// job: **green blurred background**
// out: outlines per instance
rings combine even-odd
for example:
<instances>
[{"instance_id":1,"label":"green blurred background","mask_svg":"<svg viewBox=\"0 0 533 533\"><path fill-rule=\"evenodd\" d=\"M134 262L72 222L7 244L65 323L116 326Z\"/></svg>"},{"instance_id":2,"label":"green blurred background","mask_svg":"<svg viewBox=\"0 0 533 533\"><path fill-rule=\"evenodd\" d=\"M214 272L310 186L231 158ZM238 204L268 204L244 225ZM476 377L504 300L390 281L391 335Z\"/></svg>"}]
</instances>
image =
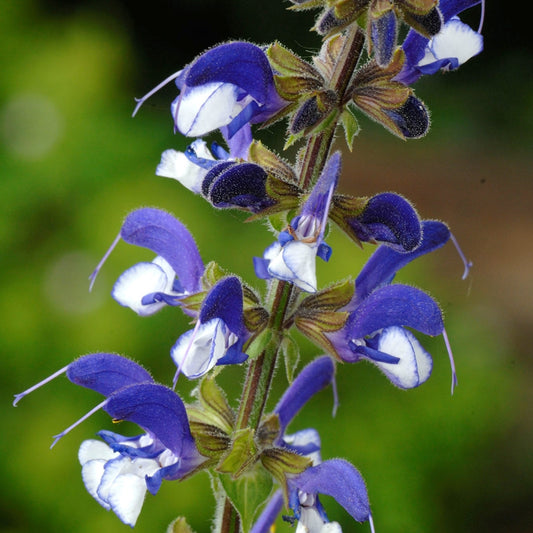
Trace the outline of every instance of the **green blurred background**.
<instances>
[{"instance_id":1,"label":"green blurred background","mask_svg":"<svg viewBox=\"0 0 533 533\"><path fill-rule=\"evenodd\" d=\"M63 377L11 408L11 397L86 352L111 351L129 355L151 369L156 379L169 384L174 368L167 351L187 325L179 311L170 309L143 320L107 296L116 277L131 264L151 255L122 243L103 269L91 294L87 292L89 274L115 236L126 213L142 205L163 207L180 217L193 232L205 260L214 259L261 289L253 274L250 256L260 254L272 238L261 224L245 224L240 213L217 212L176 183L153 175L161 152L168 147L183 149L187 142L173 133L168 107L176 92L171 85L152 98L132 121L133 97L142 95L205 48L229 38L243 38L264 44L277 38L303 55L317 48L318 39L309 30L314 14L286 14L283 2L193 0L153 2L0 0L0 220L1 274L0 311L2 408L0 530L7 532L109 532L129 529L85 493L76 454L80 442L111 424L105 413L98 413L49 451L50 439L101 400L95 393L74 387ZM475 266L469 279L461 282L462 267L452 245L407 267L398 278L426 289L442 303L458 369L459 385L453 398L449 395L450 371L443 339L422 339L435 358L433 377L419 389L407 392L394 389L372 365L344 365L337 370L340 405L335 421L331 420L332 395L326 392L313 399L290 428L294 430L315 426L322 432L324 458L345 456L359 468L366 479L378 532L531 532L533 487L530 332L533 321L531 145L533 120L531 41L527 40L527 16L508 16L494 3L487 7L485 52L456 73L420 81L416 93L432 108L433 128L426 140L403 143L362 118L363 132L352 154L345 154L342 190L361 195L393 190L409 196L424 217L445 219ZM148 495L135 531L161 532L176 515L185 515L198 533L208 532L214 504L206 474L181 483L165 483L156 498ZM319 283L356 274L371 250L359 251L335 230L329 239L335 251L329 264L319 266ZM332 501L325 501L332 519L341 520L345 531L368 531L368 525L357 525ZM222 375L232 401L238 398L243 369L230 367ZM265 143L279 147L281 130L261 134ZM302 354L302 364L319 352L307 344ZM278 398L286 384L281 370L273 401ZM183 380L177 387L186 399L193 385ZM477 10L469 18L477 25Z\"/></svg>"}]
</instances>

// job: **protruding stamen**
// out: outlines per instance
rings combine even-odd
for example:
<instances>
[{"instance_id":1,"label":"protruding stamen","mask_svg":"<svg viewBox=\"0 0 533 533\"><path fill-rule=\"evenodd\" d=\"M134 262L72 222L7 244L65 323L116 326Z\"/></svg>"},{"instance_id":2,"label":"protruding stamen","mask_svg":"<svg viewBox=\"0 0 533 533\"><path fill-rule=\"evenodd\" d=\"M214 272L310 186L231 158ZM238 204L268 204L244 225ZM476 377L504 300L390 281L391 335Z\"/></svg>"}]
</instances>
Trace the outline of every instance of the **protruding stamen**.
<instances>
[{"instance_id":1,"label":"protruding stamen","mask_svg":"<svg viewBox=\"0 0 533 533\"><path fill-rule=\"evenodd\" d=\"M89 291L91 291L99 271L105 262L112 251L119 241L121 237L121 233L120 232L114 240L112 244L98 264L95 269L89 277L90 282Z\"/></svg>"},{"instance_id":2,"label":"protruding stamen","mask_svg":"<svg viewBox=\"0 0 533 533\"><path fill-rule=\"evenodd\" d=\"M38 383L21 393L15 395L15 398L13 402L13 406L16 406L20 399L54 379L60 375L66 372L68 365L57 371L50 376Z\"/></svg>"},{"instance_id":3,"label":"protruding stamen","mask_svg":"<svg viewBox=\"0 0 533 533\"><path fill-rule=\"evenodd\" d=\"M196 334L200 326L200 320L198 320L192 333L191 338L185 352L184 356L182 360L178 366L177 370L173 379L173 390L175 390L179 376L184 365L190 352L190 350L195 339Z\"/></svg>"},{"instance_id":4,"label":"protruding stamen","mask_svg":"<svg viewBox=\"0 0 533 533\"><path fill-rule=\"evenodd\" d=\"M452 373L451 393L453 396L454 390L458 383L453 355L450 343L445 329L444 328L442 333L449 357Z\"/></svg>"},{"instance_id":5,"label":"protruding stamen","mask_svg":"<svg viewBox=\"0 0 533 533\"><path fill-rule=\"evenodd\" d=\"M462 276L462 280L465 280L468 276L470 269L473 265L472 261L467 260L466 257L462 251L456 239L452 233L450 233L450 238L454 245L460 257L464 264L465 269Z\"/></svg>"},{"instance_id":6,"label":"protruding stamen","mask_svg":"<svg viewBox=\"0 0 533 533\"><path fill-rule=\"evenodd\" d=\"M169 76L141 98L135 98L137 104L131 116L134 117L139 109L148 98L149 98L156 92L166 85L171 81L178 77L182 70L180 70Z\"/></svg>"},{"instance_id":7,"label":"protruding stamen","mask_svg":"<svg viewBox=\"0 0 533 533\"><path fill-rule=\"evenodd\" d=\"M368 520L370 525L371 533L375 533L375 529L372 516L370 513L369 516Z\"/></svg>"},{"instance_id":8,"label":"protruding stamen","mask_svg":"<svg viewBox=\"0 0 533 533\"><path fill-rule=\"evenodd\" d=\"M102 402L92 409L81 418L73 424L67 428L59 434L54 436L54 440L50 448L51 450L59 440L82 422L88 418L94 413L102 408L106 403L107 399Z\"/></svg>"},{"instance_id":9,"label":"protruding stamen","mask_svg":"<svg viewBox=\"0 0 533 533\"><path fill-rule=\"evenodd\" d=\"M339 405L338 388L337 390L336 378L335 374L334 374L331 382L334 400L334 403L332 411L332 417L335 417Z\"/></svg>"},{"instance_id":10,"label":"protruding stamen","mask_svg":"<svg viewBox=\"0 0 533 533\"><path fill-rule=\"evenodd\" d=\"M479 27L478 28L477 33L481 34L484 22L485 12L485 0L481 0L481 11Z\"/></svg>"}]
</instances>

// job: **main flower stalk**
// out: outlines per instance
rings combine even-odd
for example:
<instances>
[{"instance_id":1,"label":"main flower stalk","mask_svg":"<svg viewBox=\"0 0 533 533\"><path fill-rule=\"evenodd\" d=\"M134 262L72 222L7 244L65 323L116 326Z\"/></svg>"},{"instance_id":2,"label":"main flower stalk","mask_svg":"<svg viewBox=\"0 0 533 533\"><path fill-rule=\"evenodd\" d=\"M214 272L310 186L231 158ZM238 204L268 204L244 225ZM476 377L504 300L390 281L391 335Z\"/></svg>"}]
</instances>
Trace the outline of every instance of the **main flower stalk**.
<instances>
[{"instance_id":1,"label":"main flower stalk","mask_svg":"<svg viewBox=\"0 0 533 533\"><path fill-rule=\"evenodd\" d=\"M282 280L273 279L269 289L271 304L269 326L272 332L272 339L257 358L252 359L249 363L241 397L237 423L238 430L248 427L256 430L264 411L275 370L283 336L284 323L292 300L299 289L294 285ZM316 182L325 165L331 150L338 121L336 120L323 131L308 138L301 166L298 186L304 190ZM362 51L364 43L364 34L357 25L352 25L346 34L346 38L333 73L331 84L338 96L338 101L342 101ZM220 522L220 533L231 533L239 531L239 517L228 498L224 497L222 520Z\"/></svg>"}]
</instances>

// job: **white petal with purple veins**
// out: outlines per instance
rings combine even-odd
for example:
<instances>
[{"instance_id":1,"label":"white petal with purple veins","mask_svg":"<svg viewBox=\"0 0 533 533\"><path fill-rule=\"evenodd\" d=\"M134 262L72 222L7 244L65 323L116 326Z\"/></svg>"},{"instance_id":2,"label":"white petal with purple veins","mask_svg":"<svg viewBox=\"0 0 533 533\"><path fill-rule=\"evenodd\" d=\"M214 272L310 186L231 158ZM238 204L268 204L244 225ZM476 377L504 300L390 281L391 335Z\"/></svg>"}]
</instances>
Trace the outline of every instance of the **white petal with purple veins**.
<instances>
[{"instance_id":1,"label":"white petal with purple veins","mask_svg":"<svg viewBox=\"0 0 533 533\"><path fill-rule=\"evenodd\" d=\"M129 307L135 312L141 316L148 316L153 314L166 305L164 302L157 302L146 305L142 305L142 299L148 294L156 292L162 292L168 294L177 294L172 289L175 277L175 273L168 263L162 258L157 256L152 263L145 262L139 263L131 267L120 276L113 287L112 296L122 306Z\"/></svg>"},{"instance_id":2,"label":"white petal with purple veins","mask_svg":"<svg viewBox=\"0 0 533 533\"><path fill-rule=\"evenodd\" d=\"M444 25L442 29L428 44L424 58L419 62L419 66L429 64L437 60L449 58L456 58L460 65L481 52L483 48L483 39L482 35L473 30L466 24L462 23L458 17L454 17Z\"/></svg>"},{"instance_id":3,"label":"white petal with purple veins","mask_svg":"<svg viewBox=\"0 0 533 533\"><path fill-rule=\"evenodd\" d=\"M284 246L283 251L283 259L286 265L294 273L293 283L300 288L308 292L316 292L317 288L316 269L316 256L318 247L316 243L310 244L299 241L291 241Z\"/></svg>"},{"instance_id":4,"label":"white petal with purple veins","mask_svg":"<svg viewBox=\"0 0 533 533\"><path fill-rule=\"evenodd\" d=\"M249 96L237 101L239 90L237 86L229 83L213 82L191 89L187 89L178 100L177 108L173 110L177 127L185 136L199 137L209 132L229 124L253 99Z\"/></svg>"},{"instance_id":5,"label":"white petal with purple veins","mask_svg":"<svg viewBox=\"0 0 533 533\"><path fill-rule=\"evenodd\" d=\"M161 467L156 460L152 459L120 457L106 463L102 480L98 489L98 496L108 503L120 520L133 527L140 513L147 488L144 476L151 476Z\"/></svg>"},{"instance_id":6,"label":"white petal with purple veins","mask_svg":"<svg viewBox=\"0 0 533 533\"><path fill-rule=\"evenodd\" d=\"M430 354L424 350L418 341L410 331L400 327L393 326L385 329L380 336L377 350L397 357L401 360L396 364L372 361L392 380L390 381L403 388L413 388L423 383L429 378L432 368L432 360Z\"/></svg>"},{"instance_id":7,"label":"white petal with purple veins","mask_svg":"<svg viewBox=\"0 0 533 533\"><path fill-rule=\"evenodd\" d=\"M110 460L120 456L107 445L101 441L93 440L88 440L81 443L78 455L79 461L82 466L82 479L85 486L90 495L94 497L105 509L110 510L110 505L99 497L97 491L103 477L105 464Z\"/></svg>"},{"instance_id":8,"label":"white petal with purple veins","mask_svg":"<svg viewBox=\"0 0 533 533\"><path fill-rule=\"evenodd\" d=\"M181 335L171 351L171 356L177 366L188 378L193 379L203 375L216 365L217 361L224 356L228 346L226 342L225 330L227 329L221 319L215 318L203 324L199 324L196 328Z\"/></svg>"}]
</instances>

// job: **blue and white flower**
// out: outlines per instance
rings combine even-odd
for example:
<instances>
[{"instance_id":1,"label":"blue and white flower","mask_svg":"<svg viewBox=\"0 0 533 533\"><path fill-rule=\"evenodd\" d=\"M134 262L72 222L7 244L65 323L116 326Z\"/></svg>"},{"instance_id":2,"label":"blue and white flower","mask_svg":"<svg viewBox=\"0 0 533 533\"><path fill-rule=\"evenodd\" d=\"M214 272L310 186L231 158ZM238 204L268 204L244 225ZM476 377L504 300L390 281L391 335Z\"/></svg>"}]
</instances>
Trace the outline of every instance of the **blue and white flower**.
<instances>
[{"instance_id":1,"label":"blue and white flower","mask_svg":"<svg viewBox=\"0 0 533 533\"><path fill-rule=\"evenodd\" d=\"M287 104L278 94L275 86L273 73L265 53L260 47L250 43L237 41L219 45L203 53L187 66L169 77L138 101L134 114L145 101L165 84L175 79L180 94L171 105L171 111L176 130L189 137L200 137L219 128L227 142L233 156L245 158L252 139L250 125L262 122L273 116Z\"/></svg>"},{"instance_id":2,"label":"blue and white flower","mask_svg":"<svg viewBox=\"0 0 533 533\"><path fill-rule=\"evenodd\" d=\"M274 201L268 194L266 189L267 173L261 166L253 163L239 161L214 142L210 152L203 140L196 140L183 153L172 150L166 150L162 155L161 161L156 171L157 175L176 179L193 192L202 195L216 208L236 208L256 213L273 205Z\"/></svg>"},{"instance_id":3,"label":"blue and white flower","mask_svg":"<svg viewBox=\"0 0 533 533\"><path fill-rule=\"evenodd\" d=\"M190 379L199 378L216 365L241 363L247 359L248 355L242 352L243 345L250 335L244 324L243 309L243 294L241 282L235 277L227 277L218 282L210 291L203 302L196 325L194 328L181 335L171 350L171 356L178 369L174 382L176 382L179 373L183 373Z\"/></svg>"},{"instance_id":4,"label":"blue and white flower","mask_svg":"<svg viewBox=\"0 0 533 533\"><path fill-rule=\"evenodd\" d=\"M79 460L82 467L82 477L88 491L104 508L113 510L124 523L133 527L141 511L146 491L156 494L163 480L177 480L190 473L206 460L197 450L190 430L184 405L179 396L164 386L152 383L130 385L111 395L102 408L115 420L127 420L138 424L147 433L134 437L127 437L106 431L98 433L106 443L95 440L83 441L79 451Z\"/></svg>"},{"instance_id":5,"label":"blue and white flower","mask_svg":"<svg viewBox=\"0 0 533 533\"><path fill-rule=\"evenodd\" d=\"M307 429L291 435L286 435L287 426L309 399L330 384L334 384L335 367L331 358L324 356L314 360L303 369L279 401L273 412L278 415L280 423L280 435L276 444L294 451L311 459L313 465L302 473L288 478L288 503L295 516L293 520L298 520L297 533L338 533L342 531L338 523L329 521L325 511L320 502L318 494L324 494L334 497L357 522L369 521L373 531L373 525L365 483L360 473L347 461L337 459L322 462L320 455L320 438L315 429ZM252 529L250 533L267 533L281 511L283 504L283 497L281 489L273 495Z\"/></svg>"},{"instance_id":6,"label":"blue and white flower","mask_svg":"<svg viewBox=\"0 0 533 533\"><path fill-rule=\"evenodd\" d=\"M182 297L201 291L200 280L205 269L193 237L184 225L177 219L165 211L153 208L143 208L132 212L126 218L118 236L91 276L91 286L102 265L120 239L128 243L147 248L158 255L152 262L141 262L126 270L117 280L112 291L113 298L122 305L130 308L141 316L151 315L167 305L178 305Z\"/></svg>"},{"instance_id":7,"label":"blue and white flower","mask_svg":"<svg viewBox=\"0 0 533 533\"><path fill-rule=\"evenodd\" d=\"M439 7L443 17L444 25L438 33L429 39L412 30L410 30L402 46L406 59L403 69L395 79L409 85L417 81L421 76L434 74L440 70L443 71L454 70L479 53L483 50L483 37L481 33L481 23L479 29L475 31L461 21L457 15L461 12L479 3L483 4L483 0L445 0L440 2Z\"/></svg>"},{"instance_id":8,"label":"blue and white flower","mask_svg":"<svg viewBox=\"0 0 533 533\"><path fill-rule=\"evenodd\" d=\"M177 180L188 189L197 194L201 194L202 184L203 180L211 168L217 164L217 160L208 148L206 142L200 139L196 139L184 152L179 152L173 149L165 150L162 154L160 163L156 169L156 175ZM228 159L229 155L224 151L224 155L228 155L224 159Z\"/></svg>"},{"instance_id":9,"label":"blue and white flower","mask_svg":"<svg viewBox=\"0 0 533 533\"><path fill-rule=\"evenodd\" d=\"M135 437L126 437L107 431L98 433L105 442L90 440L83 442L79 451L79 459L82 466L82 477L88 491L104 508L113 510L122 522L133 527L141 510L146 490L156 494L163 480L175 480L191 473L206 460L198 451L191 433L184 404L176 393L166 387L155 383L149 373L138 364L122 356L106 353L96 353L81 357L33 387L15 397L14 405L24 396L65 372L71 382L101 393L107 398L75 423L55 437L53 445L97 410L103 409L115 420L127 420L140 426L145 433Z\"/></svg>"},{"instance_id":10,"label":"blue and white flower","mask_svg":"<svg viewBox=\"0 0 533 533\"><path fill-rule=\"evenodd\" d=\"M317 288L316 269L316 256L328 262L332 252L331 247L324 242L324 235L327 227L328 215L334 192L340 173L341 158L339 152L335 152L329 159L321 175L308 198L303 205L298 216L292 220L288 230L281 232L277 241L266 249L262 258L254 257L254 264L256 275L264 279L275 278L291 282L298 287L308 292L316 292Z\"/></svg>"},{"instance_id":11,"label":"blue and white flower","mask_svg":"<svg viewBox=\"0 0 533 533\"><path fill-rule=\"evenodd\" d=\"M326 333L338 356L345 361L354 363L364 358L376 365L397 387L408 389L419 386L429 378L432 368L432 359L407 327L431 336L443 335L448 348L452 370L452 393L457 381L454 363L445 332L442 313L437 303L425 292L417 288L401 284L391 284L396 272L411 261L444 245L452 236L446 225L436 221L423 221L423 242L412 252L403 253L386 246L380 246L371 257L356 279L354 297L346 309L350 314L344 327L338 331ZM470 265L465 262L465 275Z\"/></svg>"}]
</instances>

